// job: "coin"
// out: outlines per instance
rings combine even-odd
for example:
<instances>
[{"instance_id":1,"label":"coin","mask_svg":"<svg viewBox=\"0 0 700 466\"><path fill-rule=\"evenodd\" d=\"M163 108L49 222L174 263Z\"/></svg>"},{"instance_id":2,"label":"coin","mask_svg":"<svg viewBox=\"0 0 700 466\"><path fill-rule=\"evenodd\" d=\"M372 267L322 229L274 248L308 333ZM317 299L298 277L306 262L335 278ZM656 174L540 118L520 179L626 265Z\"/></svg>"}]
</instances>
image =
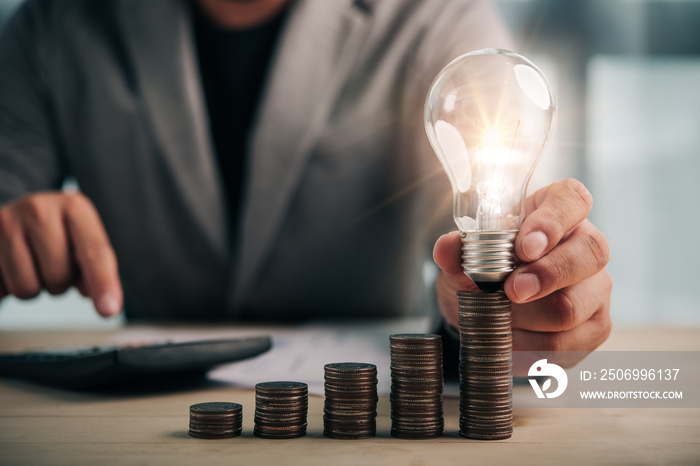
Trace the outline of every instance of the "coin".
<instances>
[{"instance_id":1,"label":"coin","mask_svg":"<svg viewBox=\"0 0 700 466\"><path fill-rule=\"evenodd\" d=\"M375 365L366 363L350 362L325 364L324 369L324 391L325 395L324 408L324 435L330 438L347 440L373 437L376 432L376 409L378 400L377 389L377 370Z\"/></svg>"},{"instance_id":2,"label":"coin","mask_svg":"<svg viewBox=\"0 0 700 466\"><path fill-rule=\"evenodd\" d=\"M207 439L218 439L235 437L241 435L242 417L242 405L237 403L221 402L208 402L190 405L189 435L194 438Z\"/></svg>"},{"instance_id":3,"label":"coin","mask_svg":"<svg viewBox=\"0 0 700 466\"><path fill-rule=\"evenodd\" d=\"M276 431L272 429L254 427L254 435L261 438L272 439L289 439L301 437L306 434L306 427L305 425L293 430L281 431Z\"/></svg>"},{"instance_id":4,"label":"coin","mask_svg":"<svg viewBox=\"0 0 700 466\"><path fill-rule=\"evenodd\" d=\"M509 438L512 434L512 349L511 304L503 292L491 293L484 293L476 291L458 291L459 309L460 363L460 435L467 438L485 440L496 440Z\"/></svg>"},{"instance_id":5,"label":"coin","mask_svg":"<svg viewBox=\"0 0 700 466\"><path fill-rule=\"evenodd\" d=\"M283 381L272 381L270 382L262 382L255 385L256 393L272 393L283 392L287 394L298 393L308 393L308 388L307 384L299 382Z\"/></svg>"},{"instance_id":6,"label":"coin","mask_svg":"<svg viewBox=\"0 0 700 466\"><path fill-rule=\"evenodd\" d=\"M256 386L256 402L254 435L262 438L275 439L287 439L300 437L306 435L308 403L308 387L305 383L289 381L260 382Z\"/></svg>"},{"instance_id":7,"label":"coin","mask_svg":"<svg viewBox=\"0 0 700 466\"><path fill-rule=\"evenodd\" d=\"M190 413L207 415L240 413L242 410L242 405L237 403L223 402L208 402L195 404L190 406Z\"/></svg>"},{"instance_id":8,"label":"coin","mask_svg":"<svg viewBox=\"0 0 700 466\"><path fill-rule=\"evenodd\" d=\"M442 337L434 334L397 334L390 336L391 380L391 435L400 438L415 439L436 437L442 434L444 427L442 395L444 386L443 369Z\"/></svg>"},{"instance_id":9,"label":"coin","mask_svg":"<svg viewBox=\"0 0 700 466\"><path fill-rule=\"evenodd\" d=\"M241 430L235 431L227 431L223 433L216 434L202 433L191 430L188 432L190 437L201 439L225 439L234 438L241 435Z\"/></svg>"},{"instance_id":10,"label":"coin","mask_svg":"<svg viewBox=\"0 0 700 466\"><path fill-rule=\"evenodd\" d=\"M324 366L325 375L332 374L344 375L361 374L373 375L376 379L377 370L375 364L352 362L345 362L341 363L329 363Z\"/></svg>"}]
</instances>

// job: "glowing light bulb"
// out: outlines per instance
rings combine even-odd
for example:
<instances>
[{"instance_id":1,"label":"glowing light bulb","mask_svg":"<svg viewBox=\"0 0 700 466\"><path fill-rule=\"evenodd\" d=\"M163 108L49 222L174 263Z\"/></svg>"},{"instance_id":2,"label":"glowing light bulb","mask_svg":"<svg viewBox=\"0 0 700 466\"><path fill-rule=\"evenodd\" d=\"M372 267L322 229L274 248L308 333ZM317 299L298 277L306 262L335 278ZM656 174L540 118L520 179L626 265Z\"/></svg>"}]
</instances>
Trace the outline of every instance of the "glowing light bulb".
<instances>
[{"instance_id":1,"label":"glowing light bulb","mask_svg":"<svg viewBox=\"0 0 700 466\"><path fill-rule=\"evenodd\" d=\"M424 121L429 140L449 179L454 193L454 219L462 235L463 271L484 291L497 291L516 264L514 241L524 216L524 202L529 181L555 125L556 106L550 85L541 71L525 57L502 49L483 49L460 56L449 64L438 74L429 91L425 105Z\"/></svg>"}]
</instances>

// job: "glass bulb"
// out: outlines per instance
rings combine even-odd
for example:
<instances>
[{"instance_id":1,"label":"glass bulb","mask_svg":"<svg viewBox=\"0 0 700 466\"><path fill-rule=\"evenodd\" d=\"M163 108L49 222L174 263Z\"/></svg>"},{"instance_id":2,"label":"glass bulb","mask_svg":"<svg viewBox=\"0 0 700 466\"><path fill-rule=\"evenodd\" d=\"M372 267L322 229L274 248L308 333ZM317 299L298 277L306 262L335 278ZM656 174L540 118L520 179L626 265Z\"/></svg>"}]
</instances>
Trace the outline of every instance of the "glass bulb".
<instances>
[{"instance_id":1,"label":"glass bulb","mask_svg":"<svg viewBox=\"0 0 700 466\"><path fill-rule=\"evenodd\" d=\"M497 291L516 264L514 241L524 216L524 202L529 181L555 125L556 106L550 85L541 71L525 57L502 49L482 49L461 56L451 62L438 74L429 91L425 105L424 121L428 138L448 177L454 192L454 219L461 233L464 271L483 291Z\"/></svg>"}]
</instances>

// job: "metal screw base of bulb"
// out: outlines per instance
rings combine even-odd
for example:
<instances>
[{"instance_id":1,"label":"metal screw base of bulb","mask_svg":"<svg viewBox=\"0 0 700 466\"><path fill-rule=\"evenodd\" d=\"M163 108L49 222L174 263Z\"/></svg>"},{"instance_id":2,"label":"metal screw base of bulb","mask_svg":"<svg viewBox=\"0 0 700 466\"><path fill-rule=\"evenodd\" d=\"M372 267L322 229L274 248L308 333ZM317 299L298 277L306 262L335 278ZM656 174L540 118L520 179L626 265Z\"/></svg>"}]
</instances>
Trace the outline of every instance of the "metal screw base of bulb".
<instances>
[{"instance_id":1,"label":"metal screw base of bulb","mask_svg":"<svg viewBox=\"0 0 700 466\"><path fill-rule=\"evenodd\" d=\"M503 292L491 293L484 293L477 291L459 291L458 295L459 305L459 326L460 346L459 365L460 387L460 436L472 439L485 440L498 440L510 438L513 431L512 422L513 418L512 399L512 349L511 302Z\"/></svg>"},{"instance_id":2,"label":"metal screw base of bulb","mask_svg":"<svg viewBox=\"0 0 700 466\"><path fill-rule=\"evenodd\" d=\"M474 283L502 283L515 267L517 262L514 247L514 242L518 231L495 231L493 232L461 232L462 244L462 261L464 272Z\"/></svg>"}]
</instances>

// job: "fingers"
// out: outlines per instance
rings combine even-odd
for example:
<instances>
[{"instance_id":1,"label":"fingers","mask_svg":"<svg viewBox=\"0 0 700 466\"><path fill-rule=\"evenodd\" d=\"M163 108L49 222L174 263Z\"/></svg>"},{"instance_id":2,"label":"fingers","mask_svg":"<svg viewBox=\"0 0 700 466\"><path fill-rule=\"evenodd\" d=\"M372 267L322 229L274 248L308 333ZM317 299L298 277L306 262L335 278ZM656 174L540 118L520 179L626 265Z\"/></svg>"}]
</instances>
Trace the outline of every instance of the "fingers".
<instances>
[{"instance_id":1,"label":"fingers","mask_svg":"<svg viewBox=\"0 0 700 466\"><path fill-rule=\"evenodd\" d=\"M458 231L453 231L442 236L438 239L434 247L433 256L436 263L442 271L439 276L436 283L436 289L439 307L443 316L449 324L456 327L458 319L458 303L457 292L461 290L469 290L476 289L476 285L463 273L461 254L461 239Z\"/></svg>"},{"instance_id":2,"label":"fingers","mask_svg":"<svg viewBox=\"0 0 700 466\"><path fill-rule=\"evenodd\" d=\"M559 243L556 248L535 262L526 263L518 267L507 279L504 285L504 289L507 295L513 302L520 303L538 299L548 295L556 290L566 287L592 276L604 268L609 259L609 249L606 237L587 220L585 220L570 232L569 236Z\"/></svg>"},{"instance_id":3,"label":"fingers","mask_svg":"<svg viewBox=\"0 0 700 466\"><path fill-rule=\"evenodd\" d=\"M3 211L0 215L0 270L2 274L4 287L6 287L8 293L23 299L33 298L40 292L41 288L39 278L35 269L33 258L20 222L7 212Z\"/></svg>"},{"instance_id":4,"label":"fingers","mask_svg":"<svg viewBox=\"0 0 700 466\"><path fill-rule=\"evenodd\" d=\"M455 290L467 290L476 288L474 282L465 275L463 270L461 254L462 240L458 231L453 231L438 238L434 247L433 256L435 262L445 274L445 278Z\"/></svg>"},{"instance_id":5,"label":"fingers","mask_svg":"<svg viewBox=\"0 0 700 466\"><path fill-rule=\"evenodd\" d=\"M83 289L92 299L96 309L102 316L111 316L119 313L123 303L123 294L118 273L117 260L101 220L93 204L82 195L70 195L66 203L65 218L68 235L73 248L74 257L78 267Z\"/></svg>"},{"instance_id":6,"label":"fingers","mask_svg":"<svg viewBox=\"0 0 700 466\"><path fill-rule=\"evenodd\" d=\"M463 272L461 256L461 239L459 231L453 231L438 238L434 247L433 257L437 265L447 274L456 278L460 275L466 277Z\"/></svg>"},{"instance_id":7,"label":"fingers","mask_svg":"<svg viewBox=\"0 0 700 466\"><path fill-rule=\"evenodd\" d=\"M612 281L607 271L603 270L594 276L575 285L557 292L536 302L520 305L513 305L513 347L515 351L544 351L551 352L572 351L581 352L592 351L607 339L612 327L610 316L610 295L612 288ZM582 353L573 356L573 360L569 361L571 366L586 355Z\"/></svg>"},{"instance_id":8,"label":"fingers","mask_svg":"<svg viewBox=\"0 0 700 466\"><path fill-rule=\"evenodd\" d=\"M518 329L513 329L513 351L546 351L550 352L567 351L592 351L605 341L609 335L612 325L609 314L604 310L599 310L589 319L580 325L567 331L559 332L536 332Z\"/></svg>"},{"instance_id":9,"label":"fingers","mask_svg":"<svg viewBox=\"0 0 700 466\"><path fill-rule=\"evenodd\" d=\"M516 254L521 261L530 262L538 259L555 247L569 231L580 223L586 218L592 207L592 197L583 184L573 179L566 179L554 183L538 191L535 195L528 199L526 210L528 214L522 224L515 243Z\"/></svg>"},{"instance_id":10,"label":"fingers","mask_svg":"<svg viewBox=\"0 0 700 466\"><path fill-rule=\"evenodd\" d=\"M69 254L69 248L60 207L56 199L46 203L46 198L34 197L27 200L24 204L24 208L18 212L27 239L35 258L39 276L44 287L52 294L59 294L65 292L70 286L74 279Z\"/></svg>"},{"instance_id":11,"label":"fingers","mask_svg":"<svg viewBox=\"0 0 700 466\"><path fill-rule=\"evenodd\" d=\"M92 298L98 312L104 316L117 315L122 307L123 295L119 279L116 258L98 214L91 202L83 194L47 193L36 193L4 206L0 210L0 298L8 293L24 299L36 296L43 287L53 294L63 293L70 285L76 285L83 294Z\"/></svg>"},{"instance_id":12,"label":"fingers","mask_svg":"<svg viewBox=\"0 0 700 466\"><path fill-rule=\"evenodd\" d=\"M513 335L514 349L522 351L592 351L608 338L611 327L609 312L612 281L604 268L609 259L609 248L605 236L586 219L593 203L590 194L582 184L575 180L563 180L539 191L526 201L526 216L515 242L516 254L523 263L505 280L504 291L513 303ZM461 241L458 233L454 232L440 238L434 248L434 259L443 271L437 282L438 297L441 310L448 322L455 326L457 319L457 291L472 283L463 273L461 267Z\"/></svg>"},{"instance_id":13,"label":"fingers","mask_svg":"<svg viewBox=\"0 0 700 466\"><path fill-rule=\"evenodd\" d=\"M523 304L512 304L512 328L537 332L558 332L571 330L587 321L598 312L609 312L612 281L607 271L603 270L593 276L576 284L557 291L536 301Z\"/></svg>"}]
</instances>

